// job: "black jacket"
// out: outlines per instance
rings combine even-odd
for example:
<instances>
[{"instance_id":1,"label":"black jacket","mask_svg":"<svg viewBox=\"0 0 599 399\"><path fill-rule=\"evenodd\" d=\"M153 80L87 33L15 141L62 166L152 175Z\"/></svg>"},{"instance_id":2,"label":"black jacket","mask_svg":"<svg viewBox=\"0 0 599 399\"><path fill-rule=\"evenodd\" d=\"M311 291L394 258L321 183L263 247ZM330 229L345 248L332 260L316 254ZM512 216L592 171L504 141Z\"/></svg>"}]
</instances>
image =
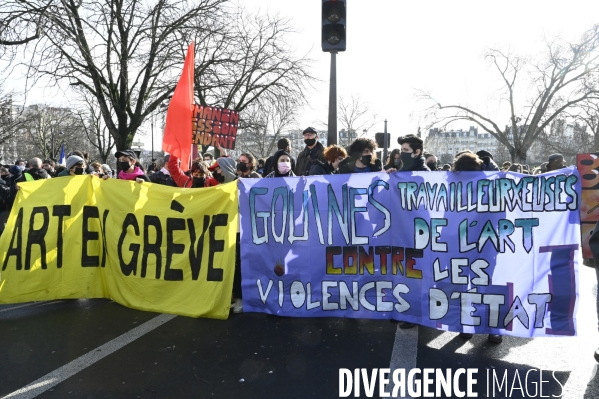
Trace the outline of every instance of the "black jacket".
<instances>
[{"instance_id":1,"label":"black jacket","mask_svg":"<svg viewBox=\"0 0 599 399\"><path fill-rule=\"evenodd\" d=\"M481 157L484 163L483 166L483 171L498 171L500 170L498 166L494 161L493 159L487 156Z\"/></svg>"},{"instance_id":2,"label":"black jacket","mask_svg":"<svg viewBox=\"0 0 599 399\"><path fill-rule=\"evenodd\" d=\"M430 170L426 164L426 161L423 155L419 157L414 159L412 164L409 168L405 169L401 169L401 171L430 171Z\"/></svg>"},{"instance_id":3,"label":"black jacket","mask_svg":"<svg viewBox=\"0 0 599 399\"><path fill-rule=\"evenodd\" d=\"M170 186L175 187L177 187L177 185L173 179L172 176L168 175L161 171L159 171L149 176L150 182L158 184Z\"/></svg>"},{"instance_id":4,"label":"black jacket","mask_svg":"<svg viewBox=\"0 0 599 399\"><path fill-rule=\"evenodd\" d=\"M29 174L34 180L46 179L50 178L50 177L46 170L41 168L31 168L25 171L24 171L19 180L15 180L18 182L22 182L27 180L26 179L25 174Z\"/></svg>"},{"instance_id":5,"label":"black jacket","mask_svg":"<svg viewBox=\"0 0 599 399\"><path fill-rule=\"evenodd\" d=\"M332 165L328 162L322 162L317 160L317 162L312 165L310 169L309 174L310 176L315 175L327 175L336 174L336 171L334 170Z\"/></svg>"},{"instance_id":6,"label":"black jacket","mask_svg":"<svg viewBox=\"0 0 599 399\"><path fill-rule=\"evenodd\" d=\"M338 174L347 174L356 173L354 169L355 169L355 164L356 160L348 157L339 164L339 169ZM376 158L375 162L370 164L370 172L378 172L382 171L382 164L380 160Z\"/></svg>"},{"instance_id":7,"label":"black jacket","mask_svg":"<svg viewBox=\"0 0 599 399\"><path fill-rule=\"evenodd\" d=\"M322 163L326 162L324 155L324 146L319 142L317 142L314 148L310 149L306 146L304 150L299 154L294 172L296 176L303 176L308 175L311 167L313 165L318 161L322 162Z\"/></svg>"}]
</instances>

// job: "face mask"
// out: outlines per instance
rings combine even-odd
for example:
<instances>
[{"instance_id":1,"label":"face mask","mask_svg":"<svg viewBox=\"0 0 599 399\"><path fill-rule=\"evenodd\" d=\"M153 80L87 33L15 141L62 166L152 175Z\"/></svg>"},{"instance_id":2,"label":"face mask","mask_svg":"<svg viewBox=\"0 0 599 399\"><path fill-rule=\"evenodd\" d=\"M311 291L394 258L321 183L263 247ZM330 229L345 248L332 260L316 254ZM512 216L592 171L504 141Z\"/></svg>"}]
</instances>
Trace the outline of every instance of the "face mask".
<instances>
[{"instance_id":1,"label":"face mask","mask_svg":"<svg viewBox=\"0 0 599 399\"><path fill-rule=\"evenodd\" d=\"M400 158L396 158L398 159L394 159L394 165L398 167L401 166L401 162L402 163Z\"/></svg>"},{"instance_id":2,"label":"face mask","mask_svg":"<svg viewBox=\"0 0 599 399\"><path fill-rule=\"evenodd\" d=\"M193 180L192 187L195 188L205 187L205 178L203 177L193 177Z\"/></svg>"},{"instance_id":3,"label":"face mask","mask_svg":"<svg viewBox=\"0 0 599 399\"><path fill-rule=\"evenodd\" d=\"M305 138L304 143L309 147L313 146L316 142L316 139L306 139Z\"/></svg>"},{"instance_id":4,"label":"face mask","mask_svg":"<svg viewBox=\"0 0 599 399\"><path fill-rule=\"evenodd\" d=\"M121 170L126 171L131 167L130 163L126 161L119 161L119 166Z\"/></svg>"},{"instance_id":5,"label":"face mask","mask_svg":"<svg viewBox=\"0 0 599 399\"><path fill-rule=\"evenodd\" d=\"M402 152L400 155L403 165L402 169L405 170L409 170L413 163L414 159L413 157L412 159L412 153Z\"/></svg>"},{"instance_id":6,"label":"face mask","mask_svg":"<svg viewBox=\"0 0 599 399\"><path fill-rule=\"evenodd\" d=\"M367 165L369 165L371 163L372 159L372 155L362 155L361 159L362 164Z\"/></svg>"},{"instance_id":7,"label":"face mask","mask_svg":"<svg viewBox=\"0 0 599 399\"><path fill-rule=\"evenodd\" d=\"M212 174L215 179L220 183L223 183L225 179L224 175L217 172L213 172Z\"/></svg>"},{"instance_id":8,"label":"face mask","mask_svg":"<svg viewBox=\"0 0 599 399\"><path fill-rule=\"evenodd\" d=\"M241 171L243 173L247 172L249 170L249 166L244 162L238 162L237 165L237 170Z\"/></svg>"},{"instance_id":9,"label":"face mask","mask_svg":"<svg viewBox=\"0 0 599 399\"><path fill-rule=\"evenodd\" d=\"M85 169L82 167L76 167L74 171L75 175L81 175L85 174Z\"/></svg>"},{"instance_id":10,"label":"face mask","mask_svg":"<svg viewBox=\"0 0 599 399\"><path fill-rule=\"evenodd\" d=\"M278 165L278 170L280 174L287 174L291 169L291 163L289 162L279 162Z\"/></svg>"},{"instance_id":11,"label":"face mask","mask_svg":"<svg viewBox=\"0 0 599 399\"><path fill-rule=\"evenodd\" d=\"M427 165L431 171L436 171L437 169L437 167L436 162L431 162L427 163Z\"/></svg>"}]
</instances>

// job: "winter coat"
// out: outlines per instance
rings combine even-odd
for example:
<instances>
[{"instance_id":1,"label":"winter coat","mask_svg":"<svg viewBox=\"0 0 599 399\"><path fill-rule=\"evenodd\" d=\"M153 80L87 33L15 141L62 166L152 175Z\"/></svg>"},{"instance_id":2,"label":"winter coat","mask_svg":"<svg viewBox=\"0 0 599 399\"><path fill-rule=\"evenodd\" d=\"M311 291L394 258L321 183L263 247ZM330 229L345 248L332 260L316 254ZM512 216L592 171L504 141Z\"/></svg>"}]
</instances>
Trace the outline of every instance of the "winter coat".
<instances>
[{"instance_id":1,"label":"winter coat","mask_svg":"<svg viewBox=\"0 0 599 399\"><path fill-rule=\"evenodd\" d=\"M319 161L323 163L326 162L324 155L324 146L320 142L316 142L316 145L311 150L307 145L305 148L298 156L296 166L293 170L296 176L304 176L309 174L309 171L312 165Z\"/></svg>"},{"instance_id":2,"label":"winter coat","mask_svg":"<svg viewBox=\"0 0 599 399\"><path fill-rule=\"evenodd\" d=\"M264 177L266 178L285 177L296 177L292 170L289 171L287 175L282 175L278 173L278 170L275 170Z\"/></svg>"},{"instance_id":3,"label":"winter coat","mask_svg":"<svg viewBox=\"0 0 599 399\"><path fill-rule=\"evenodd\" d=\"M262 178L262 174L261 176L257 171L252 171L246 176L238 176L241 178Z\"/></svg>"},{"instance_id":4,"label":"winter coat","mask_svg":"<svg viewBox=\"0 0 599 399\"><path fill-rule=\"evenodd\" d=\"M317 162L313 164L310 170L309 174L310 176L315 175L329 175L336 174L336 172L333 167L328 161L323 163L323 162L317 160Z\"/></svg>"},{"instance_id":5,"label":"winter coat","mask_svg":"<svg viewBox=\"0 0 599 399\"><path fill-rule=\"evenodd\" d=\"M348 174L355 173L355 166L356 160L348 157L339 164L339 169L338 174ZM379 172L383 170L381 161L379 159L375 159L373 163L370 164L370 172Z\"/></svg>"},{"instance_id":6,"label":"winter coat","mask_svg":"<svg viewBox=\"0 0 599 399\"><path fill-rule=\"evenodd\" d=\"M421 156L417 158L414 158L412 165L407 169L402 169L399 171L430 171L430 170L426 164L426 160L425 160L424 156Z\"/></svg>"},{"instance_id":7,"label":"winter coat","mask_svg":"<svg viewBox=\"0 0 599 399\"><path fill-rule=\"evenodd\" d=\"M500 169L493 159L487 156L480 157L483 161L483 171L500 171Z\"/></svg>"},{"instance_id":8,"label":"winter coat","mask_svg":"<svg viewBox=\"0 0 599 399\"><path fill-rule=\"evenodd\" d=\"M168 186L177 187L177 185L170 174L167 174L162 171L158 171L153 174L149 177L151 182L157 184L165 185Z\"/></svg>"}]
</instances>

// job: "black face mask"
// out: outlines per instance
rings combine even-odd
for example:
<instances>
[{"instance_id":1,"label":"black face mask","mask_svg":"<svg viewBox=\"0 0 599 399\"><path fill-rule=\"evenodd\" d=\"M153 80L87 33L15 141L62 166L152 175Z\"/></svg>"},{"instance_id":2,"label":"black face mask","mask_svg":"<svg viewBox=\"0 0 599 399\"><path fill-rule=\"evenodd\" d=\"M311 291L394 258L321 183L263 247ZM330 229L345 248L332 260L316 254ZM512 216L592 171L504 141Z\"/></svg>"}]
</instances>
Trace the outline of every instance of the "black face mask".
<instances>
[{"instance_id":1,"label":"black face mask","mask_svg":"<svg viewBox=\"0 0 599 399\"><path fill-rule=\"evenodd\" d=\"M119 161L118 164L119 164L119 168L123 171L127 171L129 170L131 166L130 163L125 161L126 162Z\"/></svg>"},{"instance_id":2,"label":"black face mask","mask_svg":"<svg viewBox=\"0 0 599 399\"><path fill-rule=\"evenodd\" d=\"M222 183L226 180L225 179L224 175L217 172L213 172L212 174L215 179L220 183Z\"/></svg>"},{"instance_id":3,"label":"black face mask","mask_svg":"<svg viewBox=\"0 0 599 399\"><path fill-rule=\"evenodd\" d=\"M194 188L198 188L205 187L205 181L206 181L204 177L193 177L193 181L192 186Z\"/></svg>"},{"instance_id":4,"label":"black face mask","mask_svg":"<svg viewBox=\"0 0 599 399\"><path fill-rule=\"evenodd\" d=\"M412 153L402 152L400 155L403 165L402 170L409 170L413 164L414 160L414 158L412 158Z\"/></svg>"},{"instance_id":5,"label":"black face mask","mask_svg":"<svg viewBox=\"0 0 599 399\"><path fill-rule=\"evenodd\" d=\"M437 166L436 162L428 162L427 165L431 171L435 171L437 170Z\"/></svg>"},{"instance_id":6,"label":"black face mask","mask_svg":"<svg viewBox=\"0 0 599 399\"><path fill-rule=\"evenodd\" d=\"M316 139L305 139L304 142L308 147L310 147L314 145L315 145L316 141Z\"/></svg>"},{"instance_id":7,"label":"black face mask","mask_svg":"<svg viewBox=\"0 0 599 399\"><path fill-rule=\"evenodd\" d=\"M247 172L249 169L249 167L247 163L243 162L238 162L236 168L243 173Z\"/></svg>"},{"instance_id":8,"label":"black face mask","mask_svg":"<svg viewBox=\"0 0 599 399\"><path fill-rule=\"evenodd\" d=\"M399 157L398 159L394 159L393 162L396 167L400 167L402 163L401 159Z\"/></svg>"},{"instance_id":9,"label":"black face mask","mask_svg":"<svg viewBox=\"0 0 599 399\"><path fill-rule=\"evenodd\" d=\"M372 155L362 155L361 160L362 164L367 165L369 165L371 163L372 159Z\"/></svg>"},{"instance_id":10,"label":"black face mask","mask_svg":"<svg viewBox=\"0 0 599 399\"><path fill-rule=\"evenodd\" d=\"M85 174L85 169L82 167L76 167L74 171L75 175L81 175Z\"/></svg>"}]
</instances>

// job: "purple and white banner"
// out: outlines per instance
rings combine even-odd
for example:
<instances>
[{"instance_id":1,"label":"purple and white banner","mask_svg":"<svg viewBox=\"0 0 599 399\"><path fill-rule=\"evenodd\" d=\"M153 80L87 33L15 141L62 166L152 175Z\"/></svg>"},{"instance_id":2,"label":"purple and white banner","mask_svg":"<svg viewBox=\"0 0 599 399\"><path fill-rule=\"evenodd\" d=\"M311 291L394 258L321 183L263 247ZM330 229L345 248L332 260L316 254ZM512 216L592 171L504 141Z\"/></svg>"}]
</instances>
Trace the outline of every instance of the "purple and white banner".
<instances>
[{"instance_id":1,"label":"purple and white banner","mask_svg":"<svg viewBox=\"0 0 599 399\"><path fill-rule=\"evenodd\" d=\"M466 172L401 172L388 175L381 173L265 179L241 179L239 183L241 230L242 283L244 311L295 317L343 317L404 320L443 330L477 333L493 333L525 337L576 334L577 262L580 242L579 227L580 178L575 168L534 176L506 173Z\"/></svg>"}]
</instances>

